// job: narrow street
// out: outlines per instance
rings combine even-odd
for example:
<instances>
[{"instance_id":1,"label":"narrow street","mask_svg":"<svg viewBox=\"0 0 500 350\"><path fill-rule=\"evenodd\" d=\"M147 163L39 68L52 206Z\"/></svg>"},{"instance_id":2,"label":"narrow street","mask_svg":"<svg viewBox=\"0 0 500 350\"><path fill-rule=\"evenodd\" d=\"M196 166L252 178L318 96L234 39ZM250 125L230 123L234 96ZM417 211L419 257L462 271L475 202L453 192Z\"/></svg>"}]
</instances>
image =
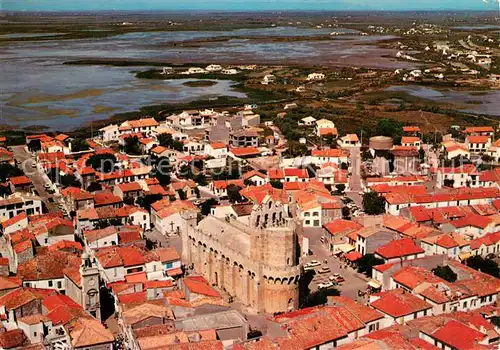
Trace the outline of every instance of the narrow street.
<instances>
[{"instance_id":1,"label":"narrow street","mask_svg":"<svg viewBox=\"0 0 500 350\"><path fill-rule=\"evenodd\" d=\"M12 149L19 168L23 170L24 174L31 180L33 184L37 194L41 197L47 208L50 212L54 212L59 210L55 203L56 198L53 194L48 193L44 186L45 186L46 182L44 178L44 174L36 167L32 167L32 163L36 160L25 150L24 146L13 146Z\"/></svg>"},{"instance_id":2,"label":"narrow street","mask_svg":"<svg viewBox=\"0 0 500 350\"><path fill-rule=\"evenodd\" d=\"M316 260L323 264L314 269L317 271L323 266L328 266L332 272L322 275L317 273L309 286L311 292L317 290L318 284L326 282L329 276L333 275L335 273L340 273L345 279L346 281L335 287L341 292L341 295L357 300L359 299L357 294L358 290L365 290L367 286L367 279L365 275L360 274L353 268L346 266L346 264L337 257L332 255L321 242L322 229L318 228L307 228L304 233L307 238L309 238L309 245L312 255L305 257L305 263ZM326 264L323 262L327 260Z\"/></svg>"}]
</instances>

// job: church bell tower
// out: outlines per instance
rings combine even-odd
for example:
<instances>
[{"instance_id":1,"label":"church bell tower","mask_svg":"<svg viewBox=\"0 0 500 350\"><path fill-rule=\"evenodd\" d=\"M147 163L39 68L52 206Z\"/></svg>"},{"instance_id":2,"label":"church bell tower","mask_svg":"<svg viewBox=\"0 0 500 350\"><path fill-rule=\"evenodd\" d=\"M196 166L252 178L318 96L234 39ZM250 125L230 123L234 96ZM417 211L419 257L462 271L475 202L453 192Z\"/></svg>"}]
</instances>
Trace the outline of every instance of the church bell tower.
<instances>
[{"instance_id":1,"label":"church bell tower","mask_svg":"<svg viewBox=\"0 0 500 350\"><path fill-rule=\"evenodd\" d=\"M94 257L90 257L87 253L83 253L82 258L82 263L80 267L81 281L82 290L81 303L82 307L90 314L100 320L101 320L100 300L99 276L99 270Z\"/></svg>"}]
</instances>

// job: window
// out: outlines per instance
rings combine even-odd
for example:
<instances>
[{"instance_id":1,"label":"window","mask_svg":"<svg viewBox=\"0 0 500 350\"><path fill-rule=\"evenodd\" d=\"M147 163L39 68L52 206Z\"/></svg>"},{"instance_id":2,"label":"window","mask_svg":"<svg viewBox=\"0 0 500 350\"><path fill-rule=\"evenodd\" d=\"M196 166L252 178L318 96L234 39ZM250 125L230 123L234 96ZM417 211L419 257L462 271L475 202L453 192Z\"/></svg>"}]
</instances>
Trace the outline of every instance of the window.
<instances>
[{"instance_id":1,"label":"window","mask_svg":"<svg viewBox=\"0 0 500 350\"><path fill-rule=\"evenodd\" d=\"M467 302L465 302L464 301L463 306L464 309L467 308Z\"/></svg>"},{"instance_id":2,"label":"window","mask_svg":"<svg viewBox=\"0 0 500 350\"><path fill-rule=\"evenodd\" d=\"M53 286L53 281L48 281L48 286L51 287Z\"/></svg>"},{"instance_id":3,"label":"window","mask_svg":"<svg viewBox=\"0 0 500 350\"><path fill-rule=\"evenodd\" d=\"M62 288L62 284L59 280L57 283L57 287L58 289Z\"/></svg>"},{"instance_id":4,"label":"window","mask_svg":"<svg viewBox=\"0 0 500 350\"><path fill-rule=\"evenodd\" d=\"M309 225L310 224L310 220L306 220L305 223L307 225Z\"/></svg>"},{"instance_id":5,"label":"window","mask_svg":"<svg viewBox=\"0 0 500 350\"><path fill-rule=\"evenodd\" d=\"M171 269L173 267L173 263L171 262L170 262L166 264L166 268L169 269Z\"/></svg>"},{"instance_id":6,"label":"window","mask_svg":"<svg viewBox=\"0 0 500 350\"><path fill-rule=\"evenodd\" d=\"M304 217L309 217L310 215L310 213L309 212L305 212L304 215Z\"/></svg>"},{"instance_id":7,"label":"window","mask_svg":"<svg viewBox=\"0 0 500 350\"><path fill-rule=\"evenodd\" d=\"M313 212L313 216L319 216L319 212Z\"/></svg>"}]
</instances>

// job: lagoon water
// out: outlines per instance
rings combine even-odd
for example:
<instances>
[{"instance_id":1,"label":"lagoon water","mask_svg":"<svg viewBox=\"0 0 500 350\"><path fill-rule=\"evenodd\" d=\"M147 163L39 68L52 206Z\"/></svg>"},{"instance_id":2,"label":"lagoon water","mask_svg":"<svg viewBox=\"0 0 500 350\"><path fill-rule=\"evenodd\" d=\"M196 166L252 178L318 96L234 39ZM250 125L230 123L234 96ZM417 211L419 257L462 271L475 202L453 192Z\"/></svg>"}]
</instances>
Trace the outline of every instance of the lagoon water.
<instances>
[{"instance_id":1,"label":"lagoon water","mask_svg":"<svg viewBox=\"0 0 500 350\"><path fill-rule=\"evenodd\" d=\"M117 113L136 110L142 106L210 98L222 95L241 97L246 96L233 90L231 81L218 81L217 85L209 87L190 87L182 85L183 81L142 80L135 78L133 71L142 70L149 67L126 67L62 65L66 61L90 58L104 58L153 60L169 62L258 63L282 64L310 62L314 64L323 64L372 66L382 68L411 68L411 63L396 61L385 56L395 56L391 50L377 48L374 42L394 37L352 35L355 31L338 28L319 29L311 28L279 27L275 28L245 29L223 32L140 32L95 39L63 40L42 41L34 37L30 40L9 42L0 47L0 123L22 127L45 125L49 129L67 130L79 127L92 120L103 119ZM234 37L224 42L211 42L195 47L172 45L183 41L223 36ZM333 31L344 31L346 35L337 36L329 40L308 40L307 37L328 34ZM298 41L269 41L261 38L292 37L305 37Z\"/></svg>"},{"instance_id":2,"label":"lagoon water","mask_svg":"<svg viewBox=\"0 0 500 350\"><path fill-rule=\"evenodd\" d=\"M399 91L406 92L411 95L439 102L441 102L460 105L460 110L464 112L476 113L496 116L500 116L500 91L497 90L482 92L478 94L472 91L458 91L447 89L440 90L414 85L405 85L403 86L393 86L385 90L388 91ZM468 104L468 102L473 101L482 102L479 104Z\"/></svg>"}]
</instances>

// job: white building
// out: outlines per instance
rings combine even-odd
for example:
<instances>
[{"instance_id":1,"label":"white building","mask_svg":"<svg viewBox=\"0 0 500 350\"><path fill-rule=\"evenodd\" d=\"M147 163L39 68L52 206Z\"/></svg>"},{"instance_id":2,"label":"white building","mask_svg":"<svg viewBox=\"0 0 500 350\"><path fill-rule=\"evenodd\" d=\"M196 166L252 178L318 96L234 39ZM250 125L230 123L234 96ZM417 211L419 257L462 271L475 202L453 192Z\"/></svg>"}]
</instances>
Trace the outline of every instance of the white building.
<instances>
[{"instance_id":1,"label":"white building","mask_svg":"<svg viewBox=\"0 0 500 350\"><path fill-rule=\"evenodd\" d=\"M307 78L308 81L316 81L325 79L325 75L322 73L312 73L308 75Z\"/></svg>"}]
</instances>

